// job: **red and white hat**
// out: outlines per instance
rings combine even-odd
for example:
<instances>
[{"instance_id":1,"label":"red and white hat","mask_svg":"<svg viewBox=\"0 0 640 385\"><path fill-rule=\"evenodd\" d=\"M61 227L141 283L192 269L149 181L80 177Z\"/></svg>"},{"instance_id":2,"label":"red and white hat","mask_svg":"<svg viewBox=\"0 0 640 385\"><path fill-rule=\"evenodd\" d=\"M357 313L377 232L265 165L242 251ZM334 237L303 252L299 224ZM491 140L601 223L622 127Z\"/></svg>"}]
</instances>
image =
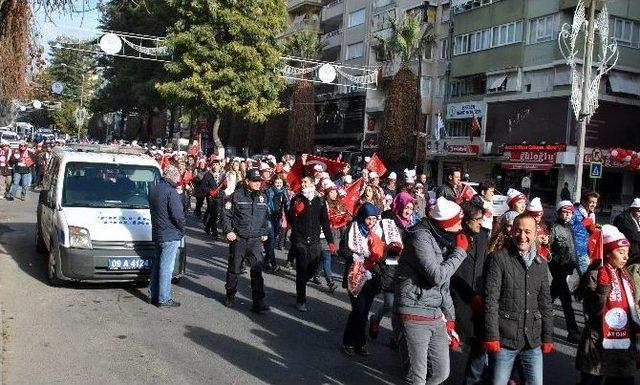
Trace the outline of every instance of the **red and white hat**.
<instances>
[{"instance_id":1,"label":"red and white hat","mask_svg":"<svg viewBox=\"0 0 640 385\"><path fill-rule=\"evenodd\" d=\"M532 199L529 203L526 208L526 211L532 214L537 215L542 213L543 209L540 198L537 197Z\"/></svg>"},{"instance_id":2,"label":"red and white hat","mask_svg":"<svg viewBox=\"0 0 640 385\"><path fill-rule=\"evenodd\" d=\"M368 176L369 179L380 178L379 174L377 172L373 171L369 173Z\"/></svg>"},{"instance_id":3,"label":"red and white hat","mask_svg":"<svg viewBox=\"0 0 640 385\"><path fill-rule=\"evenodd\" d=\"M396 172L392 172L388 175L388 179L393 180L397 180L397 176Z\"/></svg>"},{"instance_id":4,"label":"red and white hat","mask_svg":"<svg viewBox=\"0 0 640 385\"><path fill-rule=\"evenodd\" d=\"M454 202L450 201L443 197L439 197L436 201L435 207L430 214L431 218L436 222L439 227L445 229L453 226L461 222L463 217L463 213L460 206Z\"/></svg>"},{"instance_id":5,"label":"red and white hat","mask_svg":"<svg viewBox=\"0 0 640 385\"><path fill-rule=\"evenodd\" d=\"M315 164L313 167L313 171L316 172L323 172L323 167L319 164Z\"/></svg>"},{"instance_id":6,"label":"red and white hat","mask_svg":"<svg viewBox=\"0 0 640 385\"><path fill-rule=\"evenodd\" d=\"M629 247L630 243L623 233L619 231L617 227L610 225L603 225L601 229L602 233L603 241L603 250L605 254L610 252L618 248L625 247Z\"/></svg>"},{"instance_id":7,"label":"red and white hat","mask_svg":"<svg viewBox=\"0 0 640 385\"><path fill-rule=\"evenodd\" d=\"M507 192L508 202L507 202L510 207L511 207L520 200L526 200L526 196L524 194L519 191L512 188L510 188Z\"/></svg>"},{"instance_id":8,"label":"red and white hat","mask_svg":"<svg viewBox=\"0 0 640 385\"><path fill-rule=\"evenodd\" d=\"M261 162L259 166L259 171L269 171L270 169L270 168L269 164L265 162Z\"/></svg>"},{"instance_id":9,"label":"red and white hat","mask_svg":"<svg viewBox=\"0 0 640 385\"><path fill-rule=\"evenodd\" d=\"M329 179L325 179L322 184L322 188L324 193L326 194L330 191L333 190L337 190L337 188L335 184L330 180Z\"/></svg>"},{"instance_id":10,"label":"red and white hat","mask_svg":"<svg viewBox=\"0 0 640 385\"><path fill-rule=\"evenodd\" d=\"M640 209L640 198L635 198L632 203L631 203L629 207L633 209Z\"/></svg>"},{"instance_id":11,"label":"red and white hat","mask_svg":"<svg viewBox=\"0 0 640 385\"><path fill-rule=\"evenodd\" d=\"M573 212L574 208L574 207L571 201L567 200L562 200L564 201L560 201L556 206L556 212L562 211L569 212Z\"/></svg>"}]
</instances>

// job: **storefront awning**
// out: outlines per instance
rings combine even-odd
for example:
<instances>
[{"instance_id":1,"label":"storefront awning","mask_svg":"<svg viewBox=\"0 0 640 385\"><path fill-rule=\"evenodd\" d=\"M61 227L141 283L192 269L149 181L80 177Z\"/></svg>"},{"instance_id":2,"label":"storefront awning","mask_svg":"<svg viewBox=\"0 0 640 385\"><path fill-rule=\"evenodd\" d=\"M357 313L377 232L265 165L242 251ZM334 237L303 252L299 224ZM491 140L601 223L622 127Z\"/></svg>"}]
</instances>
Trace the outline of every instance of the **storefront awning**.
<instances>
[{"instance_id":1,"label":"storefront awning","mask_svg":"<svg viewBox=\"0 0 640 385\"><path fill-rule=\"evenodd\" d=\"M487 89L497 89L501 87L503 83L505 83L507 79L507 75L498 75L494 77L490 77L490 85Z\"/></svg>"},{"instance_id":2,"label":"storefront awning","mask_svg":"<svg viewBox=\"0 0 640 385\"><path fill-rule=\"evenodd\" d=\"M638 77L628 74L617 72L613 72L609 74L609 80L611 87L612 91L616 93L622 93L640 96L640 83Z\"/></svg>"},{"instance_id":3,"label":"storefront awning","mask_svg":"<svg viewBox=\"0 0 640 385\"><path fill-rule=\"evenodd\" d=\"M538 171L547 171L553 168L554 164L534 163L523 163L505 162L501 164L501 168L509 170L517 170Z\"/></svg>"}]
</instances>

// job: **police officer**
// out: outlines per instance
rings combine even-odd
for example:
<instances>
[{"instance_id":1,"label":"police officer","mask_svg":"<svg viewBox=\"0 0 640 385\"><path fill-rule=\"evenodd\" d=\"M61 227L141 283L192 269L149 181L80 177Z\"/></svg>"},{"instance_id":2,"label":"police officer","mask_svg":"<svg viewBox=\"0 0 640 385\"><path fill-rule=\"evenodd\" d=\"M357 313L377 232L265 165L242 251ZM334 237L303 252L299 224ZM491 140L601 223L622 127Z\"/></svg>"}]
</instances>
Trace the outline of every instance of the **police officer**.
<instances>
[{"instance_id":1,"label":"police officer","mask_svg":"<svg viewBox=\"0 0 640 385\"><path fill-rule=\"evenodd\" d=\"M264 302L264 283L262 275L263 257L263 242L267 241L268 227L267 204L265 194L260 190L262 179L258 170L253 168L247 171L246 181L242 188L236 189L224 206L223 213L223 226L226 238L230 243L230 252L226 280L226 295L225 306L232 307L237 289L238 277L241 272L241 267L243 260L249 263L253 304L251 311L261 313L270 309Z\"/></svg>"}]
</instances>

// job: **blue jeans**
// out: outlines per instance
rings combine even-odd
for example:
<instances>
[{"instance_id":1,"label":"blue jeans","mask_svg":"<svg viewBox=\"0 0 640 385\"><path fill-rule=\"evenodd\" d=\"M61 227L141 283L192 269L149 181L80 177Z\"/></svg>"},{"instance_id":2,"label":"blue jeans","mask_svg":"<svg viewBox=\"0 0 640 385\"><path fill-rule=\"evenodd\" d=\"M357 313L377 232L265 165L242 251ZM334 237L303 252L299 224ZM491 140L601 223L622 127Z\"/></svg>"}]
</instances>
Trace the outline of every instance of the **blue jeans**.
<instances>
[{"instance_id":1,"label":"blue jeans","mask_svg":"<svg viewBox=\"0 0 640 385\"><path fill-rule=\"evenodd\" d=\"M493 368L493 385L504 385L508 383L516 357L520 358L524 375L523 382L529 385L543 385L543 359L540 347L534 349L518 350L513 350L502 348L496 353L490 355Z\"/></svg>"},{"instance_id":2,"label":"blue jeans","mask_svg":"<svg viewBox=\"0 0 640 385\"><path fill-rule=\"evenodd\" d=\"M378 323L381 322L382 318L386 315L390 314L393 306L394 298L394 292L383 291L383 305L378 308L374 313L372 317L372 320Z\"/></svg>"},{"instance_id":3,"label":"blue jeans","mask_svg":"<svg viewBox=\"0 0 640 385\"><path fill-rule=\"evenodd\" d=\"M31 182L31 173L21 174L14 172L13 177L12 185L9 194L11 197L15 197L18 187L22 186L22 196L24 197Z\"/></svg>"},{"instance_id":4,"label":"blue jeans","mask_svg":"<svg viewBox=\"0 0 640 385\"><path fill-rule=\"evenodd\" d=\"M267 223L268 227L267 240L264 244L265 252L265 258L264 265L268 267L275 268L277 265L275 254L275 237L274 226L271 220L268 220Z\"/></svg>"},{"instance_id":5,"label":"blue jeans","mask_svg":"<svg viewBox=\"0 0 640 385\"><path fill-rule=\"evenodd\" d=\"M321 256L318 261L317 274L319 274L323 271L328 285L333 282L332 273L331 259L331 255L329 250L321 250Z\"/></svg>"},{"instance_id":6,"label":"blue jeans","mask_svg":"<svg viewBox=\"0 0 640 385\"><path fill-rule=\"evenodd\" d=\"M484 348L482 339L477 337L473 337L469 345L470 347L469 355L465 372L465 378L463 384L466 385L472 385L483 384L487 382L485 377L488 377L487 362L488 356L485 348Z\"/></svg>"},{"instance_id":7,"label":"blue jeans","mask_svg":"<svg viewBox=\"0 0 640 385\"><path fill-rule=\"evenodd\" d=\"M150 300L160 303L165 303L171 299L171 280L178 251L180 245L180 241L169 241L156 244L156 257L153 261L149 287L148 292Z\"/></svg>"}]
</instances>

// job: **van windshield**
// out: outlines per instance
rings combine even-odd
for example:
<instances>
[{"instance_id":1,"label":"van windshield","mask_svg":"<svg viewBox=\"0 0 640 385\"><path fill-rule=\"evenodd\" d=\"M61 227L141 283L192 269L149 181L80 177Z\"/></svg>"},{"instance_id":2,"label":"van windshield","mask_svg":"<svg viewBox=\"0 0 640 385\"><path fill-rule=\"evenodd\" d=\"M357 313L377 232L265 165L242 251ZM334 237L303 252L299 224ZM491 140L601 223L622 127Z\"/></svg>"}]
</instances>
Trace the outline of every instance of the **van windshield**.
<instances>
[{"instance_id":1,"label":"van windshield","mask_svg":"<svg viewBox=\"0 0 640 385\"><path fill-rule=\"evenodd\" d=\"M62 206L67 207L125 208L149 208L148 195L150 187L158 182L161 177L159 170L155 167L149 166L129 165L98 163L70 162L65 167L62 197Z\"/></svg>"}]
</instances>

